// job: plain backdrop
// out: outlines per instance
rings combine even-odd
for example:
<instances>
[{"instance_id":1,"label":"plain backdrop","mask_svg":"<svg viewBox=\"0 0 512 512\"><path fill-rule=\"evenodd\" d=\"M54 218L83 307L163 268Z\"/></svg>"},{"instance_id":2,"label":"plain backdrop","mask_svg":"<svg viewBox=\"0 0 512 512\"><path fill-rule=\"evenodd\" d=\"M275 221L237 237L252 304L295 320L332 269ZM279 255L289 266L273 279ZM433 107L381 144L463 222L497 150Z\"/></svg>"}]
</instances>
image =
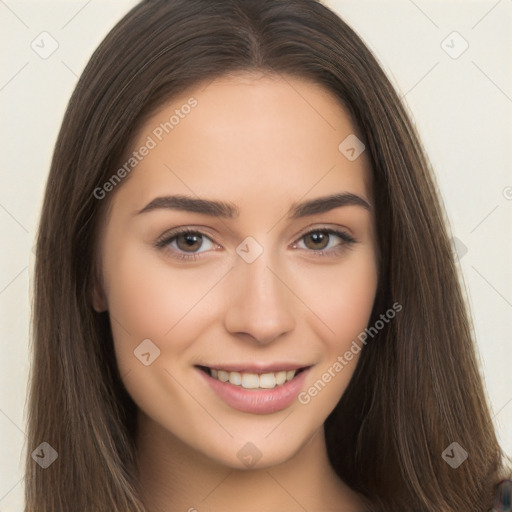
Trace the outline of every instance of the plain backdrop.
<instances>
[{"instance_id":1,"label":"plain backdrop","mask_svg":"<svg viewBox=\"0 0 512 512\"><path fill-rule=\"evenodd\" d=\"M346 0L324 2L335 10L356 30L374 52L407 105L434 167L460 263L460 270L473 316L480 362L501 443L508 454L512 455L512 269L512 178L510 149L512 138L512 2L508 0L463 1L403 0L386 1ZM36 1L0 0L1 69L0 74L1 143L0 188L1 265L0 274L1 355L0 364L0 511L21 511L23 507L23 470L24 450L35 450L25 445L25 401L29 368L30 296L34 241L44 188L57 133L69 98L90 55L114 24L136 3L132 0L98 0ZM40 54L52 50L52 45L59 44L51 55ZM471 457L471 445L465 447Z\"/></svg>"}]
</instances>

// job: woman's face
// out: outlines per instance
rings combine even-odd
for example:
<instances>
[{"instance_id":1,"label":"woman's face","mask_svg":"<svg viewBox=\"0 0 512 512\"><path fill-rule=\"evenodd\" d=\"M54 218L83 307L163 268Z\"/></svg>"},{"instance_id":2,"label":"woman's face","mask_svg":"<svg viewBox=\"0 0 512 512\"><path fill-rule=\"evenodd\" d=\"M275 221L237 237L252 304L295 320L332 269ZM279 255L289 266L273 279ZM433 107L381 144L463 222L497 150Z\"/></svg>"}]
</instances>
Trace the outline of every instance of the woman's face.
<instances>
[{"instance_id":1,"label":"woman's face","mask_svg":"<svg viewBox=\"0 0 512 512\"><path fill-rule=\"evenodd\" d=\"M117 361L124 385L147 421L152 422L172 438L230 467L246 467L250 457L259 458L259 468L289 460L319 429L344 392L353 373L359 352L349 362L344 356L368 323L377 287L376 247L368 160L354 136L355 128L335 97L319 86L296 78L240 75L222 78L178 96L144 123L127 155L125 171L102 190L111 190L112 208L101 234L102 288L94 291L94 307L109 309Z\"/></svg>"}]
</instances>

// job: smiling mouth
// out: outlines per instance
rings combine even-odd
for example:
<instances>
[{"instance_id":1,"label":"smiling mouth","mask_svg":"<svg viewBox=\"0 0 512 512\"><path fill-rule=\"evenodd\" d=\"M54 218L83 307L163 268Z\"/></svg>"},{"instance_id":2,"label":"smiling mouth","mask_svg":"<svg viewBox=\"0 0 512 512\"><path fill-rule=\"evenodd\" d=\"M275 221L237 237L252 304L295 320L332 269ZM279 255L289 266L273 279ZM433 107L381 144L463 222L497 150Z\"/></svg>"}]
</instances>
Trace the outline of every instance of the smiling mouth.
<instances>
[{"instance_id":1,"label":"smiling mouth","mask_svg":"<svg viewBox=\"0 0 512 512\"><path fill-rule=\"evenodd\" d=\"M198 366L198 368L214 379L240 387L247 389L271 389L282 386L293 379L303 371L307 369L307 367L300 368L295 370L284 370L273 372L261 373L238 372L234 371L230 372L204 366Z\"/></svg>"}]
</instances>

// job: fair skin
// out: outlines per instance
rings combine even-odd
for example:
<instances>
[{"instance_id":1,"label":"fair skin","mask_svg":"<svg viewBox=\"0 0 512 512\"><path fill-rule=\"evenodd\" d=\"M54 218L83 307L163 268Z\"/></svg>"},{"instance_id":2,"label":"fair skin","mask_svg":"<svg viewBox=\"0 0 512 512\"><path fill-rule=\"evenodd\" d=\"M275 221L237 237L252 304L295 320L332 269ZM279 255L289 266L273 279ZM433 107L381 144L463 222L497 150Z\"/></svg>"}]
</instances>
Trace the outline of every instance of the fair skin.
<instances>
[{"instance_id":1,"label":"fair skin","mask_svg":"<svg viewBox=\"0 0 512 512\"><path fill-rule=\"evenodd\" d=\"M109 310L117 361L125 387L139 408L137 446L139 472L145 502L150 512L204 511L364 511L361 499L338 478L328 461L323 424L350 382L359 353L306 404L296 399L277 411L249 412L228 404L213 388L198 365L210 368L241 364L286 364L306 368L299 391L308 390L347 349L369 322L377 285L375 223L370 192L370 167L365 153L351 162L337 149L341 141L357 131L336 98L322 88L305 80L252 74L228 76L194 88L171 101L145 121L128 153L140 148L151 135L157 143L112 195L111 210L101 232L101 284L92 291L95 310ZM157 207L138 213L156 197L178 195L231 203L239 212L231 218L172 208ZM292 218L288 211L298 203L345 192L360 197L360 204L339 205ZM198 104L160 141L152 132L193 96ZM143 364L133 353L145 338L161 352L150 365ZM176 236L159 248L155 243L181 226L201 234ZM247 254L263 251L250 263L237 248L249 236L258 244L242 246ZM257 461L250 467L239 451L246 444ZM197 254L194 260L178 259L182 255ZM330 228L343 234L326 233Z\"/></svg>"}]
</instances>

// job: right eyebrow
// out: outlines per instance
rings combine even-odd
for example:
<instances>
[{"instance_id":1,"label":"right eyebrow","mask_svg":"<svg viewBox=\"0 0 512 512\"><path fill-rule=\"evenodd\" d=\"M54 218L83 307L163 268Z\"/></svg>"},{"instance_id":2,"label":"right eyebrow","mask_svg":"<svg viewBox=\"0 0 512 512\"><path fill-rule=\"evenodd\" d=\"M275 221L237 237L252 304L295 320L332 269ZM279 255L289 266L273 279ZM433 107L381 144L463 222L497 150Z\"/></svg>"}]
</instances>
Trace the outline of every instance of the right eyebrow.
<instances>
[{"instance_id":1,"label":"right eyebrow","mask_svg":"<svg viewBox=\"0 0 512 512\"><path fill-rule=\"evenodd\" d=\"M183 195L174 195L170 196L165 196L157 197L151 201L143 208L135 214L140 214L159 209L166 209L181 210L208 215L217 217L228 218L237 218L239 215L239 209L235 204L228 202L196 198Z\"/></svg>"}]
</instances>

